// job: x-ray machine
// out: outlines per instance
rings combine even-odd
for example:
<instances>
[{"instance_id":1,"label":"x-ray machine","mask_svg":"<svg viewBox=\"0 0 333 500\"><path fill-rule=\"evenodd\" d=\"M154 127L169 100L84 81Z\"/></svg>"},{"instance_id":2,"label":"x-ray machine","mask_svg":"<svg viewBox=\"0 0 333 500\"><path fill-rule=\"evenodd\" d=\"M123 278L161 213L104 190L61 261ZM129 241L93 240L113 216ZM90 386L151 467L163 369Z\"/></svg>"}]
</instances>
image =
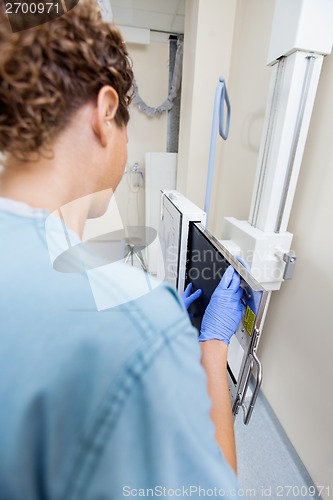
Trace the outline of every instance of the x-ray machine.
<instances>
[{"instance_id":1,"label":"x-ray machine","mask_svg":"<svg viewBox=\"0 0 333 500\"><path fill-rule=\"evenodd\" d=\"M292 277L297 258L291 249L292 235L287 228L323 60L324 56L332 51L332 34L333 4L332 0L276 0L271 40L268 55L268 65L272 66L272 74L256 176L248 221L241 221L231 217L225 218L222 230L222 239L218 240L207 230L217 125L220 118L220 136L226 138L229 125L230 105L224 83L221 78L217 91L212 131L212 138L206 196L205 210L200 209L176 191L161 191L161 216L159 234L162 246L165 279L173 284L181 294L190 280L195 288L203 289L202 296L191 305L192 321L199 330L203 313L215 288L227 266L231 263L242 278L244 314L240 325L230 345L228 360L228 381L234 416L243 408L245 425L249 422L262 380L262 367L257 355L257 350L270 297L272 290L279 290L283 281ZM254 375L254 385L249 392L250 374ZM228 114L225 128L223 114L226 107ZM236 258L246 258L245 268Z\"/></svg>"}]
</instances>

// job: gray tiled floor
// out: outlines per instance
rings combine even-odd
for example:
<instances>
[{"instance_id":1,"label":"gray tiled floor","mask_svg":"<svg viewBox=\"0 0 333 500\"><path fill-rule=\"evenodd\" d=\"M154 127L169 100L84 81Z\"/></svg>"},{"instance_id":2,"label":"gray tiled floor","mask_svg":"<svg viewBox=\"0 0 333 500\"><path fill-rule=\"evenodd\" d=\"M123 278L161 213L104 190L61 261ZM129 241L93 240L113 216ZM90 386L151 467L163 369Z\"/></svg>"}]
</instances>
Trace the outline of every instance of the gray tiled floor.
<instances>
[{"instance_id":1,"label":"gray tiled floor","mask_svg":"<svg viewBox=\"0 0 333 500\"><path fill-rule=\"evenodd\" d=\"M238 462L239 493L241 497L252 498L288 499L301 498L305 500L321 498L318 494L309 475L272 411L264 395L260 394L256 403L252 417L248 426L243 425L241 412L237 417L235 423L235 428Z\"/></svg>"}]
</instances>

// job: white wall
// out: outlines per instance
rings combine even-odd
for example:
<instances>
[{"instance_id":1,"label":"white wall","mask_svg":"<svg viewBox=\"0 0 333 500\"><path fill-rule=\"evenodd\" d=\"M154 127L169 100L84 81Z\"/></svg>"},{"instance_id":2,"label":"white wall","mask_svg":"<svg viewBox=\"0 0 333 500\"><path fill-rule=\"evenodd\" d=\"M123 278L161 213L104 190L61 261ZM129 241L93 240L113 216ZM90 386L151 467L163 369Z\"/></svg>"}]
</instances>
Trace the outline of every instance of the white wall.
<instances>
[{"instance_id":1,"label":"white wall","mask_svg":"<svg viewBox=\"0 0 333 500\"><path fill-rule=\"evenodd\" d=\"M168 94L169 62L169 45L166 36L162 42L152 42L148 45L139 45L129 44L128 47L130 56L133 62L133 68L136 80L142 99L149 105L153 107L159 106L166 98ZM130 121L128 125L128 165L132 166L137 161L144 170L145 152L165 152L167 140L167 113L151 118L140 112L136 106L132 104L130 110ZM129 190L126 173L117 190L116 197L121 212L125 218L125 225L143 225L145 220L144 203L144 188L141 189L138 195Z\"/></svg>"},{"instance_id":2,"label":"white wall","mask_svg":"<svg viewBox=\"0 0 333 500\"><path fill-rule=\"evenodd\" d=\"M259 350L264 369L263 390L290 439L316 484L333 488L333 418L332 391L333 369L333 331L331 318L333 289L333 241L331 217L333 210L333 154L332 141L333 119L333 54L325 59L289 227L294 234L293 246L299 258L293 281L284 283L280 291L273 294ZM248 216L270 75L266 60L274 7L274 0L238 0L233 34L232 57L228 82L232 108L231 130L229 142L221 144L217 156L218 172L215 177L214 217L211 223L215 236L220 237L223 217L229 215L246 220ZM201 203L204 198L205 184L205 161L210 134L205 108L211 98L211 86L208 80L218 65L216 56L212 58L208 41L205 46L207 65L198 70L194 63L187 66L186 85L184 79L183 94L188 97L181 110L188 115L180 117L187 128L183 133L182 151L183 159L178 179L192 200ZM202 22L215 24L216 11L208 8L204 13L198 9L201 0L194 0L191 7L187 1L186 16L190 11L192 22L184 21L194 38L191 42L194 50L197 26L194 20L195 14L204 16ZM198 127L201 111L204 118L200 136ZM194 74L195 80L193 89L190 82ZM322 496L328 500L327 489ZM204 100L205 88L208 96Z\"/></svg>"},{"instance_id":3,"label":"white wall","mask_svg":"<svg viewBox=\"0 0 333 500\"><path fill-rule=\"evenodd\" d=\"M218 137L220 147L216 156L214 183L215 188L212 200L212 218L210 226L214 233L220 238L223 218L227 216L232 216L242 220L247 220L249 211L264 118L267 94L271 71L266 65L268 45L270 39L271 23L274 7L274 0L263 0L251 2L240 0L237 4L236 20L234 30L230 75L228 82L228 91L231 102L231 119L229 136L227 142Z\"/></svg>"},{"instance_id":4,"label":"white wall","mask_svg":"<svg viewBox=\"0 0 333 500\"><path fill-rule=\"evenodd\" d=\"M185 7L184 52L179 148L177 188L195 203L203 208L205 195L205 187L208 165L211 127L215 92L220 75L228 79L229 72L236 2L228 0L186 0Z\"/></svg>"}]
</instances>

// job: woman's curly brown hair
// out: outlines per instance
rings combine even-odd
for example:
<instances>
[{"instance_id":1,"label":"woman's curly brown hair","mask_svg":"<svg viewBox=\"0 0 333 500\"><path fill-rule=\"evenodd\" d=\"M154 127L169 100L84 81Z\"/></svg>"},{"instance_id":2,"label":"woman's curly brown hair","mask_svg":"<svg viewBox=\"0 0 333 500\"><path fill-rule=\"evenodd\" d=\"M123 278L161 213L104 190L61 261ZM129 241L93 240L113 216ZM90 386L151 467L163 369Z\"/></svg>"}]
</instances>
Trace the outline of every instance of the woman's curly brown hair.
<instances>
[{"instance_id":1,"label":"woman's curly brown hair","mask_svg":"<svg viewBox=\"0 0 333 500\"><path fill-rule=\"evenodd\" d=\"M99 10L93 0L82 1L69 12L45 24L13 34L4 15L0 13L0 151L11 154L22 159L27 158L33 153L41 153L50 147L55 136L66 127L74 113L85 103L96 100L99 90L105 85L110 85L118 92L119 104L115 119L118 126L125 125L129 120L128 108L132 93L133 75L126 47L117 28L113 25L102 21Z\"/></svg>"}]
</instances>

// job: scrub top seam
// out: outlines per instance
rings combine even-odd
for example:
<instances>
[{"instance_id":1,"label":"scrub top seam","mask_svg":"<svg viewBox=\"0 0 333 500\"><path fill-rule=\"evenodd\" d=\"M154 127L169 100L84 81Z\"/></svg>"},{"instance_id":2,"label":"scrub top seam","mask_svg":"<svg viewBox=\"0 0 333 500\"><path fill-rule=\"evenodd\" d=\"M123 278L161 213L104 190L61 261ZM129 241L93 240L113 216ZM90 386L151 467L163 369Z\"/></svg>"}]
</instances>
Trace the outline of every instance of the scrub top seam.
<instances>
[{"instance_id":1,"label":"scrub top seam","mask_svg":"<svg viewBox=\"0 0 333 500\"><path fill-rule=\"evenodd\" d=\"M64 493L62 497L65 500L83 499L98 463L121 413L123 407L136 384L142 379L142 377L161 352L174 339L175 334L179 335L179 327L188 326L188 319L185 315L182 321L177 320L166 329L161 330L159 335L152 339L148 337L144 343L132 356L123 367L107 392L87 436L83 438L74 465L74 469L68 478Z\"/></svg>"}]
</instances>

